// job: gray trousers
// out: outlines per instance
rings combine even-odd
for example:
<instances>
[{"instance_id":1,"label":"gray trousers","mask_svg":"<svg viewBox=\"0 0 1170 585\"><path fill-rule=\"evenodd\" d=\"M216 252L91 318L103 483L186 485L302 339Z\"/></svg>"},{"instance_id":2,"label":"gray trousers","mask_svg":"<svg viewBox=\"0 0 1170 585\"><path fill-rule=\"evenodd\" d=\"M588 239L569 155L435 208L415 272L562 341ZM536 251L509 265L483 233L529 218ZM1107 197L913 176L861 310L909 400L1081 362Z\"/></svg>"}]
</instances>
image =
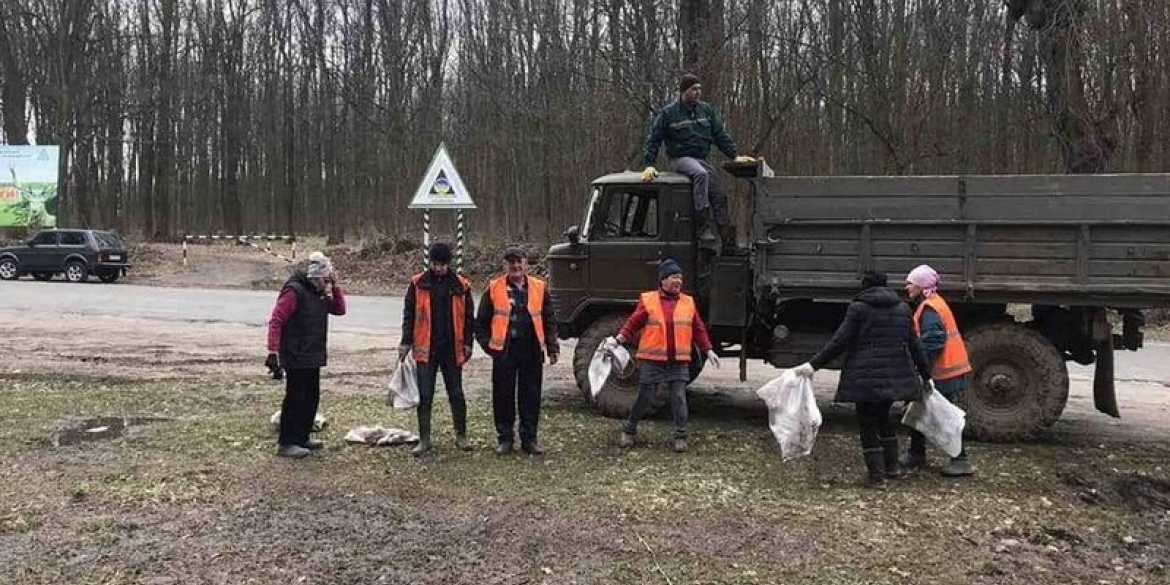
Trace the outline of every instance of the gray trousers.
<instances>
[{"instance_id":1,"label":"gray trousers","mask_svg":"<svg viewBox=\"0 0 1170 585\"><path fill-rule=\"evenodd\" d=\"M728 199L722 188L718 173L706 160L689 157L680 157L675 159L670 159L669 164L672 170L686 176L691 180L694 210L701 211L710 206L715 223L720 226L728 225Z\"/></svg>"}]
</instances>

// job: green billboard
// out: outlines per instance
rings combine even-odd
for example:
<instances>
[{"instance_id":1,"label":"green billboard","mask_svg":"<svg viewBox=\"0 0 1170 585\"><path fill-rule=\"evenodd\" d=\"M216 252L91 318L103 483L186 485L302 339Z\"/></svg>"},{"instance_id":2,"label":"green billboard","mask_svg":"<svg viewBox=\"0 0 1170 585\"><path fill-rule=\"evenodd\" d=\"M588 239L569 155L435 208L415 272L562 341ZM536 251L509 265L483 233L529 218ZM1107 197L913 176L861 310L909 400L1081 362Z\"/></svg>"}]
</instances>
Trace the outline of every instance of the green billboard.
<instances>
[{"instance_id":1,"label":"green billboard","mask_svg":"<svg viewBox=\"0 0 1170 585\"><path fill-rule=\"evenodd\" d=\"M58 210L57 184L58 170L58 146L0 146L0 227L56 227Z\"/></svg>"}]
</instances>

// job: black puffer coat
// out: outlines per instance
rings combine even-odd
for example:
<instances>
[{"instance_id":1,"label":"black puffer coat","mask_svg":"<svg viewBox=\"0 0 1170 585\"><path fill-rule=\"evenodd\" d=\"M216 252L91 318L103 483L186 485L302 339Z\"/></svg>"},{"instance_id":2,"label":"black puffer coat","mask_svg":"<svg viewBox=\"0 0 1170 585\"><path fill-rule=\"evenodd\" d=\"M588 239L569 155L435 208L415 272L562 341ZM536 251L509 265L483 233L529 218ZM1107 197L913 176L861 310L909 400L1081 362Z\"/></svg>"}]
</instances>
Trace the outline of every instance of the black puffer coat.
<instances>
[{"instance_id":1,"label":"black puffer coat","mask_svg":"<svg viewBox=\"0 0 1170 585\"><path fill-rule=\"evenodd\" d=\"M911 309L892 289L883 286L867 288L855 297L848 307L845 318L829 342L809 363L819 369L842 353L846 353L835 402L878 402L920 399L923 388L923 380L928 379L930 370L913 329Z\"/></svg>"}]
</instances>

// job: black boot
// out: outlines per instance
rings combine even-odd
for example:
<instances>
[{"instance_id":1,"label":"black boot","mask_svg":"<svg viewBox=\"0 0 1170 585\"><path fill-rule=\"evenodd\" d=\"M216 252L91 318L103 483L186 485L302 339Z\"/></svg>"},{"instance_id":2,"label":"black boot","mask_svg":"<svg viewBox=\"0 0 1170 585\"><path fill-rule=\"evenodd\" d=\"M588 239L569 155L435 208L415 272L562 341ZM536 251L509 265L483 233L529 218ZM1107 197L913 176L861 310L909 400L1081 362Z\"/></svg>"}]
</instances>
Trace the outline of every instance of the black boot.
<instances>
[{"instance_id":1,"label":"black boot","mask_svg":"<svg viewBox=\"0 0 1170 585\"><path fill-rule=\"evenodd\" d=\"M957 457L951 458L946 466L939 472L946 477L963 477L970 476L975 474L975 467L971 462L968 454L964 449Z\"/></svg>"},{"instance_id":2,"label":"black boot","mask_svg":"<svg viewBox=\"0 0 1170 585\"><path fill-rule=\"evenodd\" d=\"M432 447L431 438L431 413L430 409L424 409L420 406L418 409L418 426L419 442L410 452L411 456L418 457L426 454L431 451Z\"/></svg>"},{"instance_id":3,"label":"black boot","mask_svg":"<svg viewBox=\"0 0 1170 585\"><path fill-rule=\"evenodd\" d=\"M695 216L698 223L698 231L699 247L717 254L720 252L719 238L716 232L716 225L713 218L711 207L695 212Z\"/></svg>"},{"instance_id":4,"label":"black boot","mask_svg":"<svg viewBox=\"0 0 1170 585\"><path fill-rule=\"evenodd\" d=\"M455 439L455 443L458 449L465 452L473 450L473 446L467 437L467 414L466 403L452 406L452 414L454 425Z\"/></svg>"},{"instance_id":5,"label":"black boot","mask_svg":"<svg viewBox=\"0 0 1170 585\"><path fill-rule=\"evenodd\" d=\"M908 450L899 460L901 467L906 470L913 470L926 466L926 440L923 434L915 430L910 430L910 444Z\"/></svg>"},{"instance_id":6,"label":"black boot","mask_svg":"<svg viewBox=\"0 0 1170 585\"><path fill-rule=\"evenodd\" d=\"M736 227L732 225L719 225L718 230L724 254L734 254L737 249Z\"/></svg>"},{"instance_id":7,"label":"black boot","mask_svg":"<svg viewBox=\"0 0 1170 585\"><path fill-rule=\"evenodd\" d=\"M886 481L883 449L879 447L875 448L864 449L863 454L867 470L866 487L874 489L886 489Z\"/></svg>"},{"instance_id":8,"label":"black boot","mask_svg":"<svg viewBox=\"0 0 1170 585\"><path fill-rule=\"evenodd\" d=\"M884 474L886 479L897 479L902 478L905 474L899 467L898 441L896 436L891 437L883 437L880 439L882 447L884 463Z\"/></svg>"}]
</instances>

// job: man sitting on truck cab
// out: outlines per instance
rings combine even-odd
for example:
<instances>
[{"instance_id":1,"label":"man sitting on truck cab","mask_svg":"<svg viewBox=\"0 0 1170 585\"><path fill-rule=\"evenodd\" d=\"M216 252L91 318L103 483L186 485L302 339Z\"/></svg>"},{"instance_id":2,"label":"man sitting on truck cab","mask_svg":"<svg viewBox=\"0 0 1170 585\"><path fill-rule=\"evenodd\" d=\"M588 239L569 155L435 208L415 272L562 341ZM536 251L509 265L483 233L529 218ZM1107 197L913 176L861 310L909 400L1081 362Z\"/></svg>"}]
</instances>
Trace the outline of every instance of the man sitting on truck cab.
<instances>
[{"instance_id":1,"label":"man sitting on truck cab","mask_svg":"<svg viewBox=\"0 0 1170 585\"><path fill-rule=\"evenodd\" d=\"M905 288L911 302L917 305L913 318L914 331L919 337L923 352L931 367L931 376L935 389L953 403L957 403L969 385L972 371L967 351L952 312L937 290L942 281L937 272L928 265L919 265L907 275ZM907 469L915 469L926 465L926 440L924 435L911 428L909 449L900 464ZM971 476L975 471L964 444L963 450L957 457L951 458L941 472L943 476L952 477Z\"/></svg>"},{"instance_id":2,"label":"man sitting on truck cab","mask_svg":"<svg viewBox=\"0 0 1170 585\"><path fill-rule=\"evenodd\" d=\"M655 118L645 142L643 181L651 181L660 174L654 166L660 144L665 141L669 168L688 177L692 184L693 206L699 231L700 242L706 247L715 248L720 237L726 242L734 237L731 231L727 210L727 198L720 185L718 174L706 159L711 146L715 145L728 157L742 163L755 161L752 157L737 155L737 148L714 108L709 103L700 101L702 88L699 77L688 72L681 77L679 86L680 98L662 109Z\"/></svg>"}]
</instances>

